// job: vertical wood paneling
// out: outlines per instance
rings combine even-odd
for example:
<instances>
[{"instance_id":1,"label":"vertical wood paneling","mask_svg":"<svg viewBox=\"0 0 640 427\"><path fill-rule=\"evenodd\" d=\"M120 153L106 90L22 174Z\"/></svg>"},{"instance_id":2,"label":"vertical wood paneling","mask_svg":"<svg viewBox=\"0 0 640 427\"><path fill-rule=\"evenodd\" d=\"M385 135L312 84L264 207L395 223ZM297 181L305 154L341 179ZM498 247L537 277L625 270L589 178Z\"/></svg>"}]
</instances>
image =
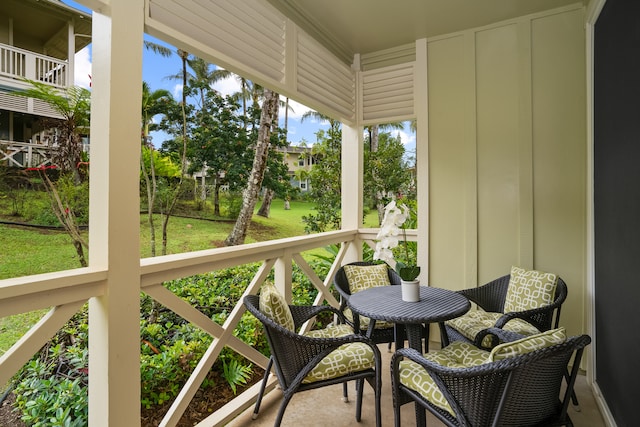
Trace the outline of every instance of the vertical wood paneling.
<instances>
[{"instance_id":1,"label":"vertical wood paneling","mask_svg":"<svg viewBox=\"0 0 640 427\"><path fill-rule=\"evenodd\" d=\"M572 331L580 331L583 322L582 305L585 290L586 246L586 113L584 27L582 10L532 20L533 143L534 199L534 250L535 264L538 268L558 272L570 287L569 297L563 309L563 323Z\"/></svg>"},{"instance_id":2,"label":"vertical wood paneling","mask_svg":"<svg viewBox=\"0 0 640 427\"><path fill-rule=\"evenodd\" d=\"M585 45L582 7L567 8L430 40L428 44L429 114L429 178L430 282L435 285L455 289L487 281L508 272L511 265L557 272L568 282L570 298L563 309L563 322L573 334L584 331L581 303L585 287L586 167L586 122Z\"/></svg>"},{"instance_id":3,"label":"vertical wood paneling","mask_svg":"<svg viewBox=\"0 0 640 427\"><path fill-rule=\"evenodd\" d=\"M468 180L475 180L475 176L470 176L465 167L465 149L466 151L465 128L461 124L467 120L465 107L468 97L474 96L465 89L466 72L465 63L465 36L456 36L428 44L429 142L429 228L430 238L429 261L429 283L435 286L456 289L465 288L465 262L464 255L467 235L464 225L466 208L464 196Z\"/></svg>"},{"instance_id":4,"label":"vertical wood paneling","mask_svg":"<svg viewBox=\"0 0 640 427\"><path fill-rule=\"evenodd\" d=\"M476 37L476 64L477 123L478 201L478 271L479 279L484 282L503 274L511 264L518 264L519 211L518 207L519 195L518 128L519 125L518 104L519 94L517 25L509 25L477 32Z\"/></svg>"}]
</instances>

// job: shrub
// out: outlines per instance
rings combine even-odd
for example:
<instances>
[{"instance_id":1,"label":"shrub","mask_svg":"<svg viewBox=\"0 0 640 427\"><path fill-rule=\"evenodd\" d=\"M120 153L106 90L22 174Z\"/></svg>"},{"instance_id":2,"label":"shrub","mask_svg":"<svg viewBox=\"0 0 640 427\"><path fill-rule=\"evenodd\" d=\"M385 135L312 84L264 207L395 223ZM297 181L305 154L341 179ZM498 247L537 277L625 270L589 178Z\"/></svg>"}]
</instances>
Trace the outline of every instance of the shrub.
<instances>
[{"instance_id":1,"label":"shrub","mask_svg":"<svg viewBox=\"0 0 640 427\"><path fill-rule=\"evenodd\" d=\"M23 420L29 425L41 427L50 426L75 426L86 425L88 411L87 378L87 309L85 305L56 335L21 371L14 379L14 391ZM147 294L142 294L140 315L141 353L141 405L145 408L152 408L175 398L212 341L212 337L169 310L157 304ZM219 324L223 324L243 294L261 264L255 263L170 281L163 284L170 290ZM215 386L216 373L220 375L234 392L252 376L253 366L229 348L225 347L201 387L205 388ZM254 316L246 312L234 331L235 336L264 354L270 355L261 324ZM299 268L294 265L293 272L293 304L312 304L318 292ZM311 264L322 278L327 267L314 260Z\"/></svg>"}]
</instances>

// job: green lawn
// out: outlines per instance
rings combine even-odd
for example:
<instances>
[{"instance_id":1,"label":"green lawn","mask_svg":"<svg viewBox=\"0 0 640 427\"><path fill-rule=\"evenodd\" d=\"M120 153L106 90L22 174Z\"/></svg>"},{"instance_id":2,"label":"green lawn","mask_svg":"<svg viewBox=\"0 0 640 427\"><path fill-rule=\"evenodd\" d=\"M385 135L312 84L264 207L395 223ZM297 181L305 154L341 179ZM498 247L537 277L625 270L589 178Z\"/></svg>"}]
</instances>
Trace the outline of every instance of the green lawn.
<instances>
[{"instance_id":1,"label":"green lawn","mask_svg":"<svg viewBox=\"0 0 640 427\"><path fill-rule=\"evenodd\" d=\"M69 236L63 231L57 231L0 225L0 280L9 278L77 268L80 266ZM233 221L218 221L194 219L181 217L172 217L169 222L168 235L168 253L178 253L220 247L234 225ZM248 243L304 235L304 224L300 218L312 212L312 204L298 201L291 201L289 210L285 210L283 200L274 200L271 208L270 219L254 215L246 241ZM0 318L0 355L5 351L31 327L43 315L43 310L16 316ZM140 257L150 257L148 218L145 214L140 216L141 242ZM155 219L157 248L156 253L161 255L161 218L157 214ZM365 227L377 227L377 213L373 211L366 216ZM318 248L305 254L326 254L323 248Z\"/></svg>"}]
</instances>

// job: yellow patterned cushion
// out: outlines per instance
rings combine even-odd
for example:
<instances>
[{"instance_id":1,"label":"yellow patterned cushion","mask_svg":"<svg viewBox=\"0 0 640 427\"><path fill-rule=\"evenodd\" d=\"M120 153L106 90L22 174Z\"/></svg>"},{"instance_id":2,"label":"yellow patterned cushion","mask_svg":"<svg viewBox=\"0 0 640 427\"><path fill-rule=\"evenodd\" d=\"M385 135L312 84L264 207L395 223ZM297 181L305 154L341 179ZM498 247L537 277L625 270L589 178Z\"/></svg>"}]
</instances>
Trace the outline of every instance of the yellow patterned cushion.
<instances>
[{"instance_id":1,"label":"yellow patterned cushion","mask_svg":"<svg viewBox=\"0 0 640 427\"><path fill-rule=\"evenodd\" d=\"M339 377L351 373L361 371L375 367L375 360L373 350L366 343L357 342L343 345L332 352L320 361L304 379L302 383L310 383L322 380Z\"/></svg>"},{"instance_id":2,"label":"yellow patterned cushion","mask_svg":"<svg viewBox=\"0 0 640 427\"><path fill-rule=\"evenodd\" d=\"M400 362L399 369L399 375L400 383L413 390L419 393L427 400L437 406L453 415L453 411L444 396L427 371L418 364L410 360L406 359ZM489 352L480 349L468 343L460 341L456 341L441 350L424 354L425 358L446 367L455 368L465 368L480 365L489 361Z\"/></svg>"},{"instance_id":3,"label":"yellow patterned cushion","mask_svg":"<svg viewBox=\"0 0 640 427\"><path fill-rule=\"evenodd\" d=\"M559 344L565 342L566 338L565 328L561 327L561 328L551 330L531 336L515 341L501 344L492 349L490 356L490 361L496 361L528 353L537 350Z\"/></svg>"},{"instance_id":4,"label":"yellow patterned cushion","mask_svg":"<svg viewBox=\"0 0 640 427\"><path fill-rule=\"evenodd\" d=\"M483 330L494 326L496 322L503 314L499 313L486 312L480 309L471 311L462 316L445 322L449 326L455 329L471 341L474 341L476 335ZM531 335L540 333L539 330L529 323L521 319L516 318L507 322L503 328L505 330L516 332L522 335ZM487 336L483 339L482 346L487 347L491 347L491 336Z\"/></svg>"},{"instance_id":5,"label":"yellow patterned cushion","mask_svg":"<svg viewBox=\"0 0 640 427\"><path fill-rule=\"evenodd\" d=\"M504 313L523 311L538 308L553 302L557 284L557 274L549 273L533 270L527 270L513 266L511 272L504 308Z\"/></svg>"},{"instance_id":6,"label":"yellow patterned cushion","mask_svg":"<svg viewBox=\"0 0 640 427\"><path fill-rule=\"evenodd\" d=\"M385 329L390 328L394 326L394 322L380 321L376 321L375 329ZM366 331L369 325L370 319L367 317L359 316L360 326L361 331ZM352 323L353 323L353 314L351 310L347 307L343 312L346 319Z\"/></svg>"},{"instance_id":7,"label":"yellow patterned cushion","mask_svg":"<svg viewBox=\"0 0 640 427\"><path fill-rule=\"evenodd\" d=\"M304 336L315 338L333 338L340 337L353 334L354 332L350 326L345 324L339 325L332 325L327 327L323 329L314 330L304 333Z\"/></svg>"},{"instance_id":8,"label":"yellow patterned cushion","mask_svg":"<svg viewBox=\"0 0 640 427\"><path fill-rule=\"evenodd\" d=\"M391 285L390 284L388 273L388 268L386 264L378 264L374 265L359 266L355 265L346 265L343 267L349 284L350 293L353 294L360 291L374 287Z\"/></svg>"},{"instance_id":9,"label":"yellow patterned cushion","mask_svg":"<svg viewBox=\"0 0 640 427\"><path fill-rule=\"evenodd\" d=\"M273 284L264 284L261 289L259 300L259 309L269 318L291 331L294 331L295 326L292 314L286 301Z\"/></svg>"}]
</instances>

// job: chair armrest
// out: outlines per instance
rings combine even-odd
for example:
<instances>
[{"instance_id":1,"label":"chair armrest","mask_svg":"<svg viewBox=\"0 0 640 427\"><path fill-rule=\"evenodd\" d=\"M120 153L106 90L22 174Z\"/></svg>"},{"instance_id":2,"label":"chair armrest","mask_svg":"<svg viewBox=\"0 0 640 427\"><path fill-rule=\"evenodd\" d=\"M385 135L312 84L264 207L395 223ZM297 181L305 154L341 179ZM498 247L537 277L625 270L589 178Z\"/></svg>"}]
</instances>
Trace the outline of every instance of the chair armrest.
<instances>
[{"instance_id":1,"label":"chair armrest","mask_svg":"<svg viewBox=\"0 0 640 427\"><path fill-rule=\"evenodd\" d=\"M510 342L518 340L524 338L525 336L518 333L506 330L500 328L492 327L479 332L476 336L474 343L480 343L484 340L485 336L490 335L497 337L500 342Z\"/></svg>"},{"instance_id":2,"label":"chair armrest","mask_svg":"<svg viewBox=\"0 0 640 427\"><path fill-rule=\"evenodd\" d=\"M339 320L339 323L344 323L345 319L343 313L339 310L331 306L325 305L304 306L296 305L289 305L294 321L295 328L297 329L304 323L308 320L314 317L323 312L329 311L338 316Z\"/></svg>"},{"instance_id":3,"label":"chair armrest","mask_svg":"<svg viewBox=\"0 0 640 427\"><path fill-rule=\"evenodd\" d=\"M550 318L553 316L553 312L561 306L561 302L557 301L550 304L533 309L517 312L512 312L506 313L497 320L494 326L497 328L503 328L506 323L513 319L518 318L528 322L539 329L547 329L547 325L543 325L538 321L538 317L542 317L546 316Z\"/></svg>"},{"instance_id":4,"label":"chair armrest","mask_svg":"<svg viewBox=\"0 0 640 427\"><path fill-rule=\"evenodd\" d=\"M504 302L506 295L510 278L510 275L505 275L486 284L479 287L466 289L457 292L467 297L471 301L487 312L503 312Z\"/></svg>"}]
</instances>

